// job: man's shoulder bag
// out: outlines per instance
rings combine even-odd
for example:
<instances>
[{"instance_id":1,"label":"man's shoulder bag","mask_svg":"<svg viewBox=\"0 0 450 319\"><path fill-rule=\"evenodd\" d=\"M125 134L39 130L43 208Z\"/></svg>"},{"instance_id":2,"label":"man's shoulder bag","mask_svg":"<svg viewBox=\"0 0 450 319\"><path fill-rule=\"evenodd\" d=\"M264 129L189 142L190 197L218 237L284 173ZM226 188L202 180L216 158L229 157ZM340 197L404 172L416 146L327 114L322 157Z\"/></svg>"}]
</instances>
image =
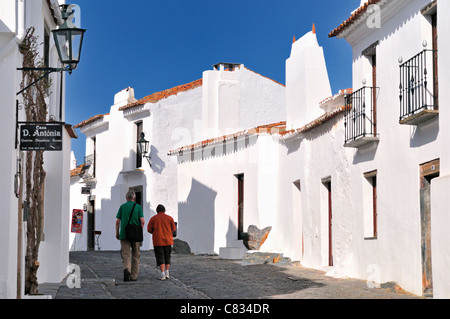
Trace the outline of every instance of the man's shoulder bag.
<instances>
[{"instance_id":1,"label":"man's shoulder bag","mask_svg":"<svg viewBox=\"0 0 450 319\"><path fill-rule=\"evenodd\" d=\"M138 225L130 224L131 218L133 214L134 209L136 205L136 203L134 203L128 222L128 223L125 228L126 238L131 242L142 242L143 240L143 231L141 225Z\"/></svg>"}]
</instances>

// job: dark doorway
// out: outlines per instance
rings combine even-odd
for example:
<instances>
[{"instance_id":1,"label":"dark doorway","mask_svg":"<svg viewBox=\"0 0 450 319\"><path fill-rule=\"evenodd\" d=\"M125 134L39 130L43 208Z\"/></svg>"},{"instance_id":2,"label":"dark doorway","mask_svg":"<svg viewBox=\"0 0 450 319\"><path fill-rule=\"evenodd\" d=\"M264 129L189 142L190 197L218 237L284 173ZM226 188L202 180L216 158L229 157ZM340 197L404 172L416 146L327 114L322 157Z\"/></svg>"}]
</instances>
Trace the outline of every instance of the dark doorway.
<instances>
[{"instance_id":1,"label":"dark doorway","mask_svg":"<svg viewBox=\"0 0 450 319\"><path fill-rule=\"evenodd\" d=\"M332 250L333 252L332 229L332 198L331 179L329 178L322 180L322 184L325 186L327 193L327 202L328 224L328 266L333 266L333 255Z\"/></svg>"},{"instance_id":2,"label":"dark doorway","mask_svg":"<svg viewBox=\"0 0 450 319\"><path fill-rule=\"evenodd\" d=\"M142 208L143 204L143 186L135 186L128 189L135 192L135 202L141 206Z\"/></svg>"},{"instance_id":3,"label":"dark doorway","mask_svg":"<svg viewBox=\"0 0 450 319\"><path fill-rule=\"evenodd\" d=\"M90 200L89 202L88 217L88 228L87 249L90 250L94 250L95 246L95 232L94 234L95 228L95 200Z\"/></svg>"},{"instance_id":4,"label":"dark doorway","mask_svg":"<svg viewBox=\"0 0 450 319\"><path fill-rule=\"evenodd\" d=\"M244 174L237 174L239 175L235 175L238 180L238 238L239 240L243 239L244 225Z\"/></svg>"}]
</instances>

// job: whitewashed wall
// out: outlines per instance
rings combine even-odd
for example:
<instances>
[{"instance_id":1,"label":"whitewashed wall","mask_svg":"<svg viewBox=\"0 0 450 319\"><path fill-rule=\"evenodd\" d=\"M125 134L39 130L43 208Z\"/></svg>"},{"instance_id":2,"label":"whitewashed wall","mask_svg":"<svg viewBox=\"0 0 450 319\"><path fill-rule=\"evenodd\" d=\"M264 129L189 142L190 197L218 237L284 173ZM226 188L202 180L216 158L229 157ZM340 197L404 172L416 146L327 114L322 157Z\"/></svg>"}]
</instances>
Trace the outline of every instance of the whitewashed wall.
<instances>
[{"instance_id":1,"label":"whitewashed wall","mask_svg":"<svg viewBox=\"0 0 450 319\"><path fill-rule=\"evenodd\" d=\"M2 137L2 155L0 159L0 164L3 168L0 180L0 190L3 194L1 202L4 212L2 216L3 220L0 230L2 244L0 248L0 253L5 257L0 259L0 298L16 298L17 285L18 235L18 201L14 194L14 175L17 169L16 164L16 158L20 156L20 152L15 149L14 140L15 136L16 94L19 90L22 74L16 69L21 66L22 57L18 50L18 45L23 39L26 29L32 26L36 29L35 33L38 37L38 43L42 42L44 37L44 20L51 30L56 28L53 16L46 1L25 1L3 0L0 5L0 72L1 76L0 95L2 102L2 116L10 120L4 122L1 128ZM44 153L45 169L47 174L45 188L45 212L44 239L41 243L39 257L40 266L37 274L39 282L60 282L65 276L68 263L68 228L69 178L67 172L69 168L71 141L68 133L63 128L63 152ZM49 115L55 115L59 120L59 85L47 100ZM58 59L52 38L50 38L50 66L58 67ZM26 221L23 225L24 231L22 253L21 259L24 259L26 240L25 241ZM59 74L51 75L53 83L59 83ZM24 121L24 113L23 108L19 112L19 121ZM22 263L22 286L24 283L24 267ZM64 93L63 96L63 107L62 121L64 121ZM56 199L48 194L58 194ZM21 290L22 296L24 292L23 286Z\"/></svg>"},{"instance_id":2,"label":"whitewashed wall","mask_svg":"<svg viewBox=\"0 0 450 319\"><path fill-rule=\"evenodd\" d=\"M156 214L156 205L163 204L166 208L168 214L178 221L177 188L176 184L177 168L176 162L167 155L168 151L176 147L180 143L192 143L195 136L199 136L201 130L198 122L201 117L201 86L174 95L154 103L150 103L127 110L118 110L122 106L128 104L129 98L134 97L131 87L117 93L109 114L94 122L83 127L80 131L86 135L86 155L93 154L93 145L92 138L96 137L96 183L91 193L95 198L95 228L103 233L99 236L99 244L102 250L120 250L120 243L115 237L115 227L116 215L120 205L126 201L125 194L132 187L142 186L143 192L143 206L144 218L147 224L152 216ZM136 123L142 121L144 136L150 143L150 152L152 167L143 158L141 168L136 170ZM151 236L145 232L144 236L143 249L149 249L153 247ZM87 237L78 235L83 244L75 246L74 250L86 250ZM79 206L88 200L85 195L83 199L74 199L73 206ZM79 184L75 183L72 187L79 188Z\"/></svg>"},{"instance_id":3,"label":"whitewashed wall","mask_svg":"<svg viewBox=\"0 0 450 319\"><path fill-rule=\"evenodd\" d=\"M448 19L450 11L450 2L443 0L439 0L437 13L439 27L438 31L439 69L440 96L439 97L440 108L439 113L439 133L440 137L443 141L440 166L440 177L433 179L431 186L431 200L432 204L431 211L432 234L431 241L432 245L433 281L433 290L434 298L450 298L450 278L448 275L448 271L450 263L450 249L448 243L450 241L448 229L450 229L450 223L448 203L447 204L448 191L450 188L450 148L447 146L450 139L450 130L447 124L450 115L448 105L450 105L450 91L445 89L450 82L449 73L445 71L450 69L450 38L449 34L450 26L450 19Z\"/></svg>"},{"instance_id":4,"label":"whitewashed wall","mask_svg":"<svg viewBox=\"0 0 450 319\"><path fill-rule=\"evenodd\" d=\"M14 193L14 175L16 171L16 153L14 147L14 140L15 124L13 120L4 121L1 127L2 136L4 136L1 141L2 155L0 158L0 164L2 168L0 182L0 190L2 194L0 201L4 211L2 215L3 221L0 226L0 239L2 242L0 249L0 254L5 257L0 259L0 298L16 298L17 268L17 254L18 202ZM15 104L17 88L20 80L16 69L20 63L16 40L14 39L20 30L16 30L16 8L15 1L2 1L0 5L0 69L1 75L0 96L2 101L1 111L4 118L11 119L15 119Z\"/></svg>"},{"instance_id":5,"label":"whitewashed wall","mask_svg":"<svg viewBox=\"0 0 450 319\"><path fill-rule=\"evenodd\" d=\"M284 86L253 71L246 68L242 64L233 71L217 70L208 70L203 73L202 119L202 133L201 138L205 139L232 133L264 124L269 124L286 120L286 114L284 90Z\"/></svg>"},{"instance_id":6,"label":"whitewashed wall","mask_svg":"<svg viewBox=\"0 0 450 319\"><path fill-rule=\"evenodd\" d=\"M360 27L352 31L345 39L353 46L353 91L362 88L364 78L368 87L372 85L371 67L367 58L360 53L378 40L377 52L377 87L379 87L377 105L377 129L380 136L380 142L354 150L350 158L351 166L351 192L353 200L355 225L353 233L348 235L353 237L354 262L344 269L351 275L360 278L366 278L371 275L370 266L377 267L376 279L381 282L394 281L410 292L421 295L422 281L420 231L420 180L419 165L426 162L442 157L445 147L440 132L439 120L434 120L419 127L399 124L400 107L399 96L399 56L405 61L422 51L422 44L425 39L431 47L431 25L419 11L430 1L401 1L388 3L381 12L380 28L367 28L366 23L362 22ZM360 221L364 208L363 199L364 173L377 169L377 183L378 239L369 241L363 239L363 234L359 233L362 227ZM445 57L439 52L440 59ZM438 25L439 31L444 29Z\"/></svg>"},{"instance_id":7,"label":"whitewashed wall","mask_svg":"<svg viewBox=\"0 0 450 319\"><path fill-rule=\"evenodd\" d=\"M260 228L274 225L277 221L277 175L280 164L270 156L278 153L278 144L272 142L273 136L244 135L239 137L229 139L225 144L221 142L191 151L185 151L178 157L179 163L178 167L179 229L180 238L186 239L194 253L219 253L220 247L234 247L243 243L238 241L237 200L237 174L244 174L244 232L252 223ZM284 120L286 115L285 98L285 87L242 66L234 71L216 70L204 72L202 110L202 139L215 138L225 134L231 134L265 124L271 124ZM268 240L264 245L271 249L280 249L279 243ZM279 228L275 228L275 235Z\"/></svg>"}]
</instances>

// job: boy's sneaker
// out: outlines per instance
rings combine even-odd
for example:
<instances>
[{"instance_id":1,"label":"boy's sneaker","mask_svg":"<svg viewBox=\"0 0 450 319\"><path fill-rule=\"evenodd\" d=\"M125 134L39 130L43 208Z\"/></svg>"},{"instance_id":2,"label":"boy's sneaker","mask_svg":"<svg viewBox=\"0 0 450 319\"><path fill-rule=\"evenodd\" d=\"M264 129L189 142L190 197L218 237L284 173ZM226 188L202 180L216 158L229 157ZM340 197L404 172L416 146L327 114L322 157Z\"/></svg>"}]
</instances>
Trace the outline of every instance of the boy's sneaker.
<instances>
[{"instance_id":1,"label":"boy's sneaker","mask_svg":"<svg viewBox=\"0 0 450 319\"><path fill-rule=\"evenodd\" d=\"M168 269L167 271L166 269L165 274L166 279L169 279L170 278L169 273Z\"/></svg>"},{"instance_id":2,"label":"boy's sneaker","mask_svg":"<svg viewBox=\"0 0 450 319\"><path fill-rule=\"evenodd\" d=\"M160 280L165 280L166 279L165 272L161 272L161 275Z\"/></svg>"}]
</instances>

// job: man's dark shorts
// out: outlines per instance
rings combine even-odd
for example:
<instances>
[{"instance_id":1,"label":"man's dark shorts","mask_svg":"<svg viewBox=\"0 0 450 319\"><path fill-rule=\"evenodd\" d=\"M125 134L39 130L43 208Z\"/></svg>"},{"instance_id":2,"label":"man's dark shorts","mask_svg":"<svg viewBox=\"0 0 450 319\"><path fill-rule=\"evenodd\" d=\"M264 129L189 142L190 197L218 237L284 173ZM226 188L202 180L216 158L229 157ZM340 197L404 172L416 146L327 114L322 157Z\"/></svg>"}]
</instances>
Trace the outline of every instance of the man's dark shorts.
<instances>
[{"instance_id":1,"label":"man's dark shorts","mask_svg":"<svg viewBox=\"0 0 450 319\"><path fill-rule=\"evenodd\" d=\"M162 264L170 264L171 258L171 253L172 249L171 245L167 246L154 246L154 251L156 259L157 265L158 266L160 266Z\"/></svg>"}]
</instances>

